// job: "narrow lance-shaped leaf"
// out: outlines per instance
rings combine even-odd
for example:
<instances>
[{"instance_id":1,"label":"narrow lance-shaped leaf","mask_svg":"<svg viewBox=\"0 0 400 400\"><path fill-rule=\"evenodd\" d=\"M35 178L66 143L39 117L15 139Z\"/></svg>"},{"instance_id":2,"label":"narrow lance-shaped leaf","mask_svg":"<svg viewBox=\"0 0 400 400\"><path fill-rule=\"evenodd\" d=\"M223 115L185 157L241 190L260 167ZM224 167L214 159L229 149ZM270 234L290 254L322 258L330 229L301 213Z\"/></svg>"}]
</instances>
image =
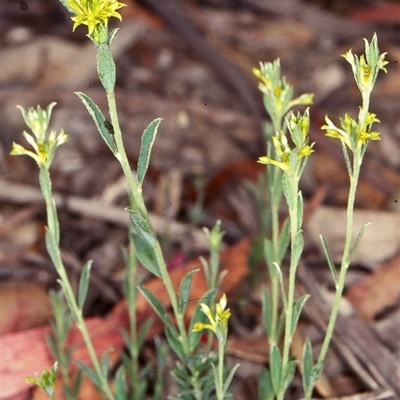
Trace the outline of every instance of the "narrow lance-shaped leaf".
<instances>
[{"instance_id":1,"label":"narrow lance-shaped leaf","mask_svg":"<svg viewBox=\"0 0 400 400\"><path fill-rule=\"evenodd\" d=\"M352 168L348 152L346 145L342 139L341 141L342 149L346 165L349 175L350 176L352 176L353 175L352 170Z\"/></svg>"},{"instance_id":2,"label":"narrow lance-shaped leaf","mask_svg":"<svg viewBox=\"0 0 400 400\"><path fill-rule=\"evenodd\" d=\"M87 295L90 278L90 273L92 262L90 259L84 266L80 279L79 283L78 298L78 305L80 309L82 309Z\"/></svg>"},{"instance_id":3,"label":"narrow lance-shaped leaf","mask_svg":"<svg viewBox=\"0 0 400 400\"><path fill-rule=\"evenodd\" d=\"M115 375L115 388L116 400L126 400L127 398L126 385L125 372L124 367L122 364L118 369Z\"/></svg>"},{"instance_id":4,"label":"narrow lance-shaped leaf","mask_svg":"<svg viewBox=\"0 0 400 400\"><path fill-rule=\"evenodd\" d=\"M281 357L279 349L275 344L271 344L270 357L270 361L271 377L272 383L274 390L275 393L278 393L280 389L281 381L282 366L281 363Z\"/></svg>"},{"instance_id":5,"label":"narrow lance-shaped leaf","mask_svg":"<svg viewBox=\"0 0 400 400\"><path fill-rule=\"evenodd\" d=\"M297 229L300 230L301 230L301 228L303 220L303 216L304 208L302 195L300 191L298 192L297 201Z\"/></svg>"},{"instance_id":6,"label":"narrow lance-shaped leaf","mask_svg":"<svg viewBox=\"0 0 400 400\"><path fill-rule=\"evenodd\" d=\"M259 399L266 400L273 400L275 395L274 390L272 386L271 374L270 373L265 367L263 367L261 373L260 381L259 386Z\"/></svg>"},{"instance_id":7,"label":"narrow lance-shaped leaf","mask_svg":"<svg viewBox=\"0 0 400 400\"><path fill-rule=\"evenodd\" d=\"M281 295L283 303L285 310L287 307L287 298L284 285L282 272L280 267L278 263L275 262L272 264L275 269L278 279L280 286L281 291Z\"/></svg>"},{"instance_id":8,"label":"narrow lance-shaped leaf","mask_svg":"<svg viewBox=\"0 0 400 400\"><path fill-rule=\"evenodd\" d=\"M338 282L338 278L336 270L333 259L331 255L327 244L325 239L321 234L320 236L320 240L321 240L325 256L327 260L330 271L335 284L335 286L336 286Z\"/></svg>"},{"instance_id":9,"label":"narrow lance-shaped leaf","mask_svg":"<svg viewBox=\"0 0 400 400\"><path fill-rule=\"evenodd\" d=\"M184 350L182 344L183 343L179 340L180 336L177 331L175 327L171 330L168 326L166 326L164 331L169 344L172 349L175 353L182 361L186 362L187 360L187 355Z\"/></svg>"},{"instance_id":10,"label":"narrow lance-shaped leaf","mask_svg":"<svg viewBox=\"0 0 400 400\"><path fill-rule=\"evenodd\" d=\"M99 388L101 387L101 383L95 371L87 366L86 364L79 360L76 360L76 361L79 366L80 370L82 370L94 384L95 386Z\"/></svg>"},{"instance_id":11,"label":"narrow lance-shaped leaf","mask_svg":"<svg viewBox=\"0 0 400 400\"><path fill-rule=\"evenodd\" d=\"M287 251L290 242L289 238L290 234L290 219L291 218L287 217L284 222L282 226L279 238L279 251L278 253L279 261L280 263L283 259Z\"/></svg>"},{"instance_id":12,"label":"narrow lance-shaped leaf","mask_svg":"<svg viewBox=\"0 0 400 400\"><path fill-rule=\"evenodd\" d=\"M134 229L139 236L143 237L143 239L147 241L150 245L154 245L156 242L156 238L154 233L148 223L142 216L140 213L135 211L128 208L126 210L129 212L130 218Z\"/></svg>"},{"instance_id":13,"label":"narrow lance-shaped leaf","mask_svg":"<svg viewBox=\"0 0 400 400\"><path fill-rule=\"evenodd\" d=\"M151 152L158 130L158 128L162 120L161 118L157 118L150 123L144 131L142 137L141 142L140 153L138 161L137 174L139 185L142 186L144 178L148 168Z\"/></svg>"},{"instance_id":14,"label":"narrow lance-shaped leaf","mask_svg":"<svg viewBox=\"0 0 400 400\"><path fill-rule=\"evenodd\" d=\"M358 234L355 242L351 249L350 254L349 252L349 257L348 261L350 262L352 259L357 248L362 237L367 226L371 224L369 223L365 223Z\"/></svg>"},{"instance_id":15,"label":"narrow lance-shaped leaf","mask_svg":"<svg viewBox=\"0 0 400 400\"><path fill-rule=\"evenodd\" d=\"M230 385L235 374L240 365L241 364L236 364L230 371L224 383L224 393L227 393Z\"/></svg>"},{"instance_id":16,"label":"narrow lance-shaped leaf","mask_svg":"<svg viewBox=\"0 0 400 400\"><path fill-rule=\"evenodd\" d=\"M81 92L76 92L76 94L80 99L84 105L91 116L101 136L114 155L118 153L114 139L113 134L113 129L111 124L107 122L104 116L99 108L90 97L85 94Z\"/></svg>"},{"instance_id":17,"label":"narrow lance-shaped leaf","mask_svg":"<svg viewBox=\"0 0 400 400\"><path fill-rule=\"evenodd\" d=\"M292 337L296 329L298 322L300 316L305 303L309 297L309 295L302 295L295 303L293 309L292 320L291 331L291 335Z\"/></svg>"},{"instance_id":18,"label":"narrow lance-shaped leaf","mask_svg":"<svg viewBox=\"0 0 400 400\"><path fill-rule=\"evenodd\" d=\"M178 307L179 311L183 314L185 311L189 296L190 291L192 284L193 274L199 271L198 267L197 269L192 270L185 275L180 284L179 291L179 298Z\"/></svg>"},{"instance_id":19,"label":"narrow lance-shaped leaf","mask_svg":"<svg viewBox=\"0 0 400 400\"><path fill-rule=\"evenodd\" d=\"M283 374L283 388L285 392L287 392L286 391L293 379L294 374L296 369L297 361L298 360L291 360L286 366L285 370Z\"/></svg>"},{"instance_id":20,"label":"narrow lance-shaped leaf","mask_svg":"<svg viewBox=\"0 0 400 400\"><path fill-rule=\"evenodd\" d=\"M166 326L170 327L173 331L175 328L165 309L155 295L146 288L144 287L140 287L139 289L150 305L156 313Z\"/></svg>"},{"instance_id":21,"label":"narrow lance-shaped leaf","mask_svg":"<svg viewBox=\"0 0 400 400\"><path fill-rule=\"evenodd\" d=\"M312 350L311 343L309 339L307 339L304 344L303 349L302 370L302 380L304 393L307 393L309 389L311 380L312 362Z\"/></svg>"},{"instance_id":22,"label":"narrow lance-shaped leaf","mask_svg":"<svg viewBox=\"0 0 400 400\"><path fill-rule=\"evenodd\" d=\"M294 266L297 266L299 262L304 246L304 241L302 231L298 231L295 236L292 245L292 252L291 256L292 258L291 262L292 262Z\"/></svg>"},{"instance_id":23,"label":"narrow lance-shaped leaf","mask_svg":"<svg viewBox=\"0 0 400 400\"><path fill-rule=\"evenodd\" d=\"M115 87L116 79L116 68L114 60L108 45L98 45L97 60L97 64L98 74L101 82L106 92L113 92Z\"/></svg>"},{"instance_id":24,"label":"narrow lance-shaped leaf","mask_svg":"<svg viewBox=\"0 0 400 400\"><path fill-rule=\"evenodd\" d=\"M149 224L142 216L141 214L128 208L126 210L129 212L132 225L131 235L136 249L136 255L141 264L152 273L158 277L161 277L160 266L156 251L157 241L156 237Z\"/></svg>"},{"instance_id":25,"label":"narrow lance-shaped leaf","mask_svg":"<svg viewBox=\"0 0 400 400\"><path fill-rule=\"evenodd\" d=\"M110 363L109 354L111 352L111 348L108 348L104 353L101 358L100 362L101 366L101 370L104 377L107 377L109 372L109 367Z\"/></svg>"}]
</instances>

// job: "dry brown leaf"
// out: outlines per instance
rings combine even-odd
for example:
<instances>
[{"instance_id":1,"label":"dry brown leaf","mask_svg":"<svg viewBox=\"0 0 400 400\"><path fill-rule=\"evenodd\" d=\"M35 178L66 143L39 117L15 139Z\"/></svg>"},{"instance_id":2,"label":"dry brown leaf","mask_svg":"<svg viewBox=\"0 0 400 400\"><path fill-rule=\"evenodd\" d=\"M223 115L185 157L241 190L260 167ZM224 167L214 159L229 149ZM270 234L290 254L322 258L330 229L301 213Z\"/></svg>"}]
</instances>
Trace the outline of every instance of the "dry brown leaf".
<instances>
[{"instance_id":1,"label":"dry brown leaf","mask_svg":"<svg viewBox=\"0 0 400 400\"><path fill-rule=\"evenodd\" d=\"M392 212L373 210L354 210L353 244L364 223L371 223L366 228L352 261L372 267L376 267L377 264L394 256L399 249L400 241L400 213ZM346 230L346 210L340 208L320 206L313 212L306 224L305 230L313 242L322 248L319 235L323 236L327 243L334 261L340 262L343 249Z\"/></svg>"},{"instance_id":2,"label":"dry brown leaf","mask_svg":"<svg viewBox=\"0 0 400 400\"><path fill-rule=\"evenodd\" d=\"M52 313L49 297L46 289L40 284L32 282L7 282L0 284L0 300L1 308L0 331L0 336L8 333L21 331L48 323Z\"/></svg>"},{"instance_id":3,"label":"dry brown leaf","mask_svg":"<svg viewBox=\"0 0 400 400\"><path fill-rule=\"evenodd\" d=\"M372 321L376 315L395 304L400 298L400 252L397 255L387 262L381 264L377 270L359 282L353 285L348 291L346 295L347 299L350 300L354 307L362 318L367 321Z\"/></svg>"}]
</instances>

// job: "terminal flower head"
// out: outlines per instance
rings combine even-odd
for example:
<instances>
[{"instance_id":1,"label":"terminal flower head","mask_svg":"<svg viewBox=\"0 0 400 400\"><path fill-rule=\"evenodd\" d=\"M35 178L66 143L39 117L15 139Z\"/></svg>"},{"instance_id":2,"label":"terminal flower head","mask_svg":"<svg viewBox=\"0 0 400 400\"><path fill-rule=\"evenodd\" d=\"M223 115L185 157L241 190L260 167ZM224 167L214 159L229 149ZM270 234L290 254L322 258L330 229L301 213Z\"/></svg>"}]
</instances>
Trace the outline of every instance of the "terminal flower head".
<instances>
[{"instance_id":1,"label":"terminal flower head","mask_svg":"<svg viewBox=\"0 0 400 400\"><path fill-rule=\"evenodd\" d=\"M369 140L380 140L380 133L375 131L371 131L372 124L379 121L374 113L368 113L365 126L360 128L356 120L351 117L347 114L345 114L344 118L340 118L340 129L326 115L325 120L326 124L320 128L326 131L326 136L339 139L350 149L354 151L359 147L366 146Z\"/></svg>"},{"instance_id":2,"label":"terminal flower head","mask_svg":"<svg viewBox=\"0 0 400 400\"><path fill-rule=\"evenodd\" d=\"M377 36L375 33L370 43L365 38L365 55L358 56L353 54L351 50L341 56L351 65L354 77L361 93L369 93L371 92L377 78L379 70L387 71L385 67L388 63L385 59L386 52L381 54L380 55L378 45Z\"/></svg>"},{"instance_id":3,"label":"terminal flower head","mask_svg":"<svg viewBox=\"0 0 400 400\"><path fill-rule=\"evenodd\" d=\"M122 19L121 15L117 11L117 10L127 5L116 0L61 0L61 1L71 13L76 15L70 18L74 21L73 31L80 25L86 25L88 28L88 35L92 36L95 30L99 28L99 26L108 26L108 18L115 17L121 21Z\"/></svg>"},{"instance_id":4,"label":"terminal flower head","mask_svg":"<svg viewBox=\"0 0 400 400\"><path fill-rule=\"evenodd\" d=\"M20 106L18 106L23 116L25 122L32 132L33 133L29 133L24 130L23 135L27 142L32 146L33 150L28 150L23 146L14 142L11 151L11 155L27 155L35 160L39 167L44 167L49 168L55 154L56 148L66 142L68 138L63 129L58 135L53 129L47 136L47 132L51 116L52 110L56 103L52 102L45 111L38 105L36 109L32 107L25 109Z\"/></svg>"},{"instance_id":5,"label":"terminal flower head","mask_svg":"<svg viewBox=\"0 0 400 400\"><path fill-rule=\"evenodd\" d=\"M295 114L292 112L286 120L291 140L293 144L292 147L289 143L287 136L282 130L276 133L272 138L273 145L275 150L275 157L273 158L267 156L263 156L258 159L258 162L262 164L271 164L277 166L285 172L289 172L296 173L304 164L305 159L313 152L313 147L314 143L310 144L308 134L310 123L308 108L303 115L299 113Z\"/></svg>"},{"instance_id":6,"label":"terminal flower head","mask_svg":"<svg viewBox=\"0 0 400 400\"><path fill-rule=\"evenodd\" d=\"M228 323L231 314L229 309L226 309L227 302L227 298L225 294L222 294L220 301L216 305L216 309L214 315L208 305L202 302L200 306L202 311L207 317L210 323L204 323L200 322L195 324L193 328L193 332L197 332L201 331L205 329L210 329L215 333L217 337L220 342L225 342L227 337Z\"/></svg>"}]
</instances>

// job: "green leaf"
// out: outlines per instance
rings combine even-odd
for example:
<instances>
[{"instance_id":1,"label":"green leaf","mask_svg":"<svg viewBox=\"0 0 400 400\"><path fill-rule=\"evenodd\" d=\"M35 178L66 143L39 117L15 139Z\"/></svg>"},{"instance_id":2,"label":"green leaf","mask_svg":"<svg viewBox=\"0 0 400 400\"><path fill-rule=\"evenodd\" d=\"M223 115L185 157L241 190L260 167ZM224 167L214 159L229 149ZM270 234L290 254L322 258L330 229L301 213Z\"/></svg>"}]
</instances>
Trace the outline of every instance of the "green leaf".
<instances>
[{"instance_id":1,"label":"green leaf","mask_svg":"<svg viewBox=\"0 0 400 400\"><path fill-rule=\"evenodd\" d=\"M144 131L142 137L139 157L138 161L137 174L139 185L142 186L144 178L148 168L151 152L158 130L158 128L163 118L157 118L150 123Z\"/></svg>"},{"instance_id":2,"label":"green leaf","mask_svg":"<svg viewBox=\"0 0 400 400\"><path fill-rule=\"evenodd\" d=\"M365 223L362 227L360 231L357 236L356 240L350 251L348 261L350 263L358 246L361 239L364 233L367 226L371 224L369 223Z\"/></svg>"},{"instance_id":3,"label":"green leaf","mask_svg":"<svg viewBox=\"0 0 400 400\"><path fill-rule=\"evenodd\" d=\"M147 221L137 212L128 208L126 209L129 213L132 224L131 236L135 246L137 258L143 266L153 274L161 278L159 260L156 253L157 239L154 233L151 229Z\"/></svg>"},{"instance_id":4,"label":"green leaf","mask_svg":"<svg viewBox=\"0 0 400 400\"><path fill-rule=\"evenodd\" d=\"M99 108L90 97L85 94L81 92L74 93L79 97L85 107L91 116L101 136L114 155L116 155L118 152L112 132L110 129L104 116Z\"/></svg>"},{"instance_id":5,"label":"green leaf","mask_svg":"<svg viewBox=\"0 0 400 400\"><path fill-rule=\"evenodd\" d=\"M311 343L309 339L307 339L304 344L303 348L302 371L302 376L303 390L306 394L309 390L311 380L312 362L312 348Z\"/></svg>"},{"instance_id":6,"label":"green leaf","mask_svg":"<svg viewBox=\"0 0 400 400\"><path fill-rule=\"evenodd\" d=\"M303 217L303 213L304 209L303 200L301 192L298 193L297 202L297 229L300 230L302 225Z\"/></svg>"},{"instance_id":7,"label":"green leaf","mask_svg":"<svg viewBox=\"0 0 400 400\"><path fill-rule=\"evenodd\" d=\"M86 364L79 360L76 360L77 364L78 364L80 369L85 373L94 384L97 388L101 388L101 383L95 371L89 368Z\"/></svg>"},{"instance_id":8,"label":"green leaf","mask_svg":"<svg viewBox=\"0 0 400 400\"><path fill-rule=\"evenodd\" d=\"M259 400L274 400L275 396L275 393L272 384L271 375L269 371L269 370L264 367L263 367L261 371L261 375L259 385L259 397L258 395Z\"/></svg>"},{"instance_id":9,"label":"green leaf","mask_svg":"<svg viewBox=\"0 0 400 400\"><path fill-rule=\"evenodd\" d=\"M148 242L150 246L154 246L157 241L156 237L153 231L143 216L138 212L128 208L126 209L129 213L132 225L136 234L140 236L146 241ZM137 247L136 250L140 250Z\"/></svg>"},{"instance_id":10,"label":"green leaf","mask_svg":"<svg viewBox=\"0 0 400 400\"><path fill-rule=\"evenodd\" d=\"M114 60L108 45L105 44L98 46L97 59L97 68L99 77L102 84L105 90L109 93L114 91L116 79L116 68Z\"/></svg>"},{"instance_id":11,"label":"green leaf","mask_svg":"<svg viewBox=\"0 0 400 400\"><path fill-rule=\"evenodd\" d=\"M160 268L159 264L154 247L149 244L143 237L136 234L132 233L132 238L136 249L138 250L136 255L138 259L145 269L146 268L149 272L160 278L161 278Z\"/></svg>"},{"instance_id":12,"label":"green leaf","mask_svg":"<svg viewBox=\"0 0 400 400\"><path fill-rule=\"evenodd\" d=\"M272 325L272 317L271 302L269 294L266 288L264 286L262 289L262 298L261 296L262 304L262 318L265 329L268 337L271 337L272 331L271 333Z\"/></svg>"},{"instance_id":13,"label":"green leaf","mask_svg":"<svg viewBox=\"0 0 400 400\"><path fill-rule=\"evenodd\" d=\"M192 283L193 275L195 273L199 271L199 270L200 269L196 268L187 273L182 280L180 284L179 291L178 309L181 314L184 314L187 304L189 296Z\"/></svg>"},{"instance_id":14,"label":"green leaf","mask_svg":"<svg viewBox=\"0 0 400 400\"><path fill-rule=\"evenodd\" d=\"M54 236L52 232L47 227L46 229L45 238L46 248L52 262L56 268L57 269L59 258L60 260L59 248Z\"/></svg>"},{"instance_id":15,"label":"green leaf","mask_svg":"<svg viewBox=\"0 0 400 400\"><path fill-rule=\"evenodd\" d=\"M311 295L304 295L297 299L296 301L293 308L292 320L291 329L291 335L292 337L296 329L298 322L300 316L305 303L310 296Z\"/></svg>"},{"instance_id":16,"label":"green leaf","mask_svg":"<svg viewBox=\"0 0 400 400\"><path fill-rule=\"evenodd\" d=\"M287 252L288 247L290 243L290 219L291 218L287 217L284 222L282 226L279 238L278 260L279 264L282 261Z\"/></svg>"},{"instance_id":17,"label":"green leaf","mask_svg":"<svg viewBox=\"0 0 400 400\"><path fill-rule=\"evenodd\" d=\"M109 353L111 352L111 348L108 348L104 353L101 358L100 363L102 373L104 377L107 377L109 372Z\"/></svg>"},{"instance_id":18,"label":"green leaf","mask_svg":"<svg viewBox=\"0 0 400 400\"><path fill-rule=\"evenodd\" d=\"M279 282L281 291L281 296L283 303L285 310L287 306L287 299L284 284L283 279L283 275L279 264L275 262L272 264L275 269L275 272Z\"/></svg>"},{"instance_id":19,"label":"green leaf","mask_svg":"<svg viewBox=\"0 0 400 400\"><path fill-rule=\"evenodd\" d=\"M331 255L327 244L325 239L321 234L320 236L320 240L321 240L326 259L327 259L328 265L334 282L336 287L338 282L338 278L336 270L333 259Z\"/></svg>"},{"instance_id":20,"label":"green leaf","mask_svg":"<svg viewBox=\"0 0 400 400\"><path fill-rule=\"evenodd\" d=\"M279 349L275 344L271 344L270 355L270 359L271 377L272 385L274 389L274 392L277 393L280 391L281 381L282 368L281 361L281 357Z\"/></svg>"},{"instance_id":21,"label":"green leaf","mask_svg":"<svg viewBox=\"0 0 400 400\"><path fill-rule=\"evenodd\" d=\"M297 363L297 360L291 360L286 366L285 370L283 374L283 389L285 393L286 391L293 379Z\"/></svg>"},{"instance_id":22,"label":"green leaf","mask_svg":"<svg viewBox=\"0 0 400 400\"><path fill-rule=\"evenodd\" d=\"M165 328L165 334L169 344L172 349L175 353L183 362L187 362L188 355L185 352L183 348L182 344L180 340L180 336L177 331L175 327L171 328L167 326Z\"/></svg>"},{"instance_id":23,"label":"green leaf","mask_svg":"<svg viewBox=\"0 0 400 400\"><path fill-rule=\"evenodd\" d=\"M323 368L323 364L317 364L312 368L310 380L310 386L311 384L313 388L314 387L322 372Z\"/></svg>"},{"instance_id":24,"label":"green leaf","mask_svg":"<svg viewBox=\"0 0 400 400\"><path fill-rule=\"evenodd\" d=\"M266 260L269 271L270 276L273 277L275 276L275 268L271 267L274 261L274 251L273 247L272 242L270 239L266 238L263 243L264 244L263 248L264 256L265 260Z\"/></svg>"},{"instance_id":25,"label":"green leaf","mask_svg":"<svg viewBox=\"0 0 400 400\"><path fill-rule=\"evenodd\" d=\"M236 373L237 369L239 368L240 364L236 364L230 371L224 383L224 393L227 393L230 385L235 373Z\"/></svg>"},{"instance_id":26,"label":"green leaf","mask_svg":"<svg viewBox=\"0 0 400 400\"><path fill-rule=\"evenodd\" d=\"M304 241L302 231L298 231L295 236L294 238L294 242L292 244L292 252L291 256L293 265L297 266L301 257L304 246Z\"/></svg>"},{"instance_id":27,"label":"green leaf","mask_svg":"<svg viewBox=\"0 0 400 400\"><path fill-rule=\"evenodd\" d=\"M78 307L82 310L87 295L90 278L90 273L92 262L90 259L84 266L83 269L80 279L79 283L78 298Z\"/></svg>"},{"instance_id":28,"label":"green leaf","mask_svg":"<svg viewBox=\"0 0 400 400\"><path fill-rule=\"evenodd\" d=\"M342 147L342 149L345 161L349 176L351 176L353 175L352 168L351 164L350 159L346 145L343 140L340 140Z\"/></svg>"},{"instance_id":29,"label":"green leaf","mask_svg":"<svg viewBox=\"0 0 400 400\"><path fill-rule=\"evenodd\" d=\"M80 369L79 369L76 376L72 390L72 394L71 395L72 399L74 399L78 398L78 394L81 388L83 376L83 371Z\"/></svg>"},{"instance_id":30,"label":"green leaf","mask_svg":"<svg viewBox=\"0 0 400 400\"><path fill-rule=\"evenodd\" d=\"M150 317L149 317L142 323L137 336L137 345L140 350L144 343L144 341L145 341L150 328L154 321L154 318Z\"/></svg>"},{"instance_id":31,"label":"green leaf","mask_svg":"<svg viewBox=\"0 0 400 400\"><path fill-rule=\"evenodd\" d=\"M169 316L168 315L166 310L161 303L152 292L151 292L146 288L142 286L138 288L150 305L164 324L172 329L176 329L175 328Z\"/></svg>"},{"instance_id":32,"label":"green leaf","mask_svg":"<svg viewBox=\"0 0 400 400\"><path fill-rule=\"evenodd\" d=\"M108 42L109 46L111 45L113 40L114 40L116 34L119 30L119 28L116 28L112 30L109 36Z\"/></svg>"},{"instance_id":33,"label":"green leaf","mask_svg":"<svg viewBox=\"0 0 400 400\"><path fill-rule=\"evenodd\" d=\"M285 173L284 175L283 173L282 184L283 192L287 203L290 210L292 208L296 199L293 194L292 185L292 183L289 175Z\"/></svg>"},{"instance_id":34,"label":"green leaf","mask_svg":"<svg viewBox=\"0 0 400 400\"><path fill-rule=\"evenodd\" d=\"M115 375L115 390L116 400L127 400L126 383L124 366L122 364L118 369Z\"/></svg>"}]
</instances>

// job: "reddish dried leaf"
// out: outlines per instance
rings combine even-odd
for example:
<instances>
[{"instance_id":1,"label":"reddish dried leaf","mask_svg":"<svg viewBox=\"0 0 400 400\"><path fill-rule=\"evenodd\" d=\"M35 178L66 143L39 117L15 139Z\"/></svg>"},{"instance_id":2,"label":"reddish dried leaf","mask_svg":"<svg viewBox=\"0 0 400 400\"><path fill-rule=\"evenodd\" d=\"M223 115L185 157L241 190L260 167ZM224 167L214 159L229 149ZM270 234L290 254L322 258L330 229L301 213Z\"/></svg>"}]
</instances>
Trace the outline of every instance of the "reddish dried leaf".
<instances>
[{"instance_id":1,"label":"reddish dried leaf","mask_svg":"<svg viewBox=\"0 0 400 400\"><path fill-rule=\"evenodd\" d=\"M47 323L51 317L52 313L48 293L42 285L31 282L8 282L0 285L0 298L1 310L0 329L0 336L12 332L16 332L24 330Z\"/></svg>"},{"instance_id":2,"label":"reddish dried leaf","mask_svg":"<svg viewBox=\"0 0 400 400\"><path fill-rule=\"evenodd\" d=\"M391 22L400 22L400 4L394 4L389 3L383 4L378 4L377 4L364 9L360 9L354 12L352 16L353 19L360 21L378 23Z\"/></svg>"}]
</instances>

